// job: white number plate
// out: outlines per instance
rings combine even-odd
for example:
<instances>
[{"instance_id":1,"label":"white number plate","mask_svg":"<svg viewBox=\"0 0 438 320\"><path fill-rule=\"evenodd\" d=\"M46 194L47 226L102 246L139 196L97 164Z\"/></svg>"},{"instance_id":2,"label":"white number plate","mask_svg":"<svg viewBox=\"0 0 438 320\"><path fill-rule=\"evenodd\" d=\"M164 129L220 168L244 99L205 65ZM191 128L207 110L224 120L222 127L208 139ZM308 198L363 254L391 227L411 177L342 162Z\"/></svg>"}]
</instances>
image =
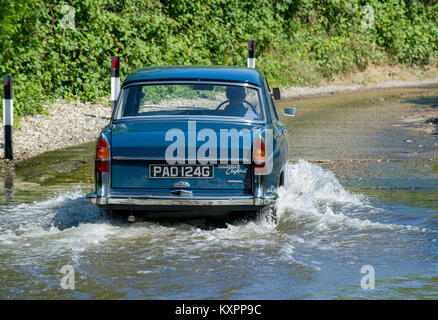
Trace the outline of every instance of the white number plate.
<instances>
[{"instance_id":1,"label":"white number plate","mask_svg":"<svg viewBox=\"0 0 438 320\"><path fill-rule=\"evenodd\" d=\"M214 174L214 170L212 165L178 165L156 164L149 164L149 178L213 178Z\"/></svg>"}]
</instances>

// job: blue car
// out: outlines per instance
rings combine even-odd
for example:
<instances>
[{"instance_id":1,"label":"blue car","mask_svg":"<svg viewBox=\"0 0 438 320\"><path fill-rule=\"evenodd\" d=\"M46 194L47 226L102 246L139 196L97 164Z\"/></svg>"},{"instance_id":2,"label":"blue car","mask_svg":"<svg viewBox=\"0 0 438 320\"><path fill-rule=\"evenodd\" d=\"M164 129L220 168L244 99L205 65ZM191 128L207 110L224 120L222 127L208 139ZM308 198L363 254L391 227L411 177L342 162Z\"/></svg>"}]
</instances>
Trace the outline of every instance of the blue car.
<instances>
[{"instance_id":1,"label":"blue car","mask_svg":"<svg viewBox=\"0 0 438 320\"><path fill-rule=\"evenodd\" d=\"M95 161L95 193L87 195L87 201L97 205L104 210L141 211L145 213L200 215L206 216L233 212L257 211L275 202L277 187L284 185L284 170L288 157L287 132L285 126L280 123L266 78L256 69L215 66L186 66L182 67L163 67L145 68L134 71L124 81L110 122L101 132L97 141ZM283 112L293 117L295 110L290 107Z\"/></svg>"}]
</instances>

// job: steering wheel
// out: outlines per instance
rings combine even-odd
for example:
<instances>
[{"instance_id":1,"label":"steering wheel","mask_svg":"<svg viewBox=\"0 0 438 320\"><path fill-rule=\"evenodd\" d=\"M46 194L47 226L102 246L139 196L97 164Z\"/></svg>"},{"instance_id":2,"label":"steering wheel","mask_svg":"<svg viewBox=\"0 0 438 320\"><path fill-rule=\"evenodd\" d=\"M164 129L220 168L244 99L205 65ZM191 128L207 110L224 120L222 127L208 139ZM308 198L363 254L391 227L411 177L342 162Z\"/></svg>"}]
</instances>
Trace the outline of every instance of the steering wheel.
<instances>
[{"instance_id":1,"label":"steering wheel","mask_svg":"<svg viewBox=\"0 0 438 320\"><path fill-rule=\"evenodd\" d=\"M219 110L224 104L225 106L225 104L230 102L230 100L225 100L225 101L221 103L217 106L216 110ZM255 108L251 103L246 100L245 100L242 102L248 104L252 111L253 109L254 113L255 111L254 112Z\"/></svg>"}]
</instances>

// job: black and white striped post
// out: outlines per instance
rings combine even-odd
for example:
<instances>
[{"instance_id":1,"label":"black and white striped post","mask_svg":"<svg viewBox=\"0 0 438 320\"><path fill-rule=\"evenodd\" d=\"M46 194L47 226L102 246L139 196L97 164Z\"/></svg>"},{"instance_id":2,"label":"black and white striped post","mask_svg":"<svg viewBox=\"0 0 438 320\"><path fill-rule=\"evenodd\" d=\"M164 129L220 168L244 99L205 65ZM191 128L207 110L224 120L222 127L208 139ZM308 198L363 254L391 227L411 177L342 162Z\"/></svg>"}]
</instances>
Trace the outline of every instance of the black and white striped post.
<instances>
[{"instance_id":1,"label":"black and white striped post","mask_svg":"<svg viewBox=\"0 0 438 320\"><path fill-rule=\"evenodd\" d=\"M116 102L119 94L120 88L120 74L119 70L120 64L120 58L117 56L112 56L112 63L111 84L111 98L112 110L113 112L116 106Z\"/></svg>"},{"instance_id":2,"label":"black and white striped post","mask_svg":"<svg viewBox=\"0 0 438 320\"><path fill-rule=\"evenodd\" d=\"M4 151L6 159L13 159L12 135L13 133L13 105L12 82L12 77L9 75L4 75L3 80L3 119L5 140L4 145Z\"/></svg>"},{"instance_id":3,"label":"black and white striped post","mask_svg":"<svg viewBox=\"0 0 438 320\"><path fill-rule=\"evenodd\" d=\"M247 62L248 68L255 68L255 40L249 40L248 43L248 60Z\"/></svg>"}]
</instances>

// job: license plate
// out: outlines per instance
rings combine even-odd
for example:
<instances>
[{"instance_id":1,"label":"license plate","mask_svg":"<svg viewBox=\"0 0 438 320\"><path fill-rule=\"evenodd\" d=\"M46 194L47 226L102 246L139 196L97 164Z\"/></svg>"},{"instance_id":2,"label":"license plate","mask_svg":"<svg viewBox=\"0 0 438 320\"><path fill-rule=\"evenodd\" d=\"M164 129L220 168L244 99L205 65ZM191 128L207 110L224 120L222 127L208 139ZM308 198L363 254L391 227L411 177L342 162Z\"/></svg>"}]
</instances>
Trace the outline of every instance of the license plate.
<instances>
[{"instance_id":1,"label":"license plate","mask_svg":"<svg viewBox=\"0 0 438 320\"><path fill-rule=\"evenodd\" d=\"M149 178L213 178L214 174L213 165L177 165L155 164L149 164Z\"/></svg>"}]
</instances>

